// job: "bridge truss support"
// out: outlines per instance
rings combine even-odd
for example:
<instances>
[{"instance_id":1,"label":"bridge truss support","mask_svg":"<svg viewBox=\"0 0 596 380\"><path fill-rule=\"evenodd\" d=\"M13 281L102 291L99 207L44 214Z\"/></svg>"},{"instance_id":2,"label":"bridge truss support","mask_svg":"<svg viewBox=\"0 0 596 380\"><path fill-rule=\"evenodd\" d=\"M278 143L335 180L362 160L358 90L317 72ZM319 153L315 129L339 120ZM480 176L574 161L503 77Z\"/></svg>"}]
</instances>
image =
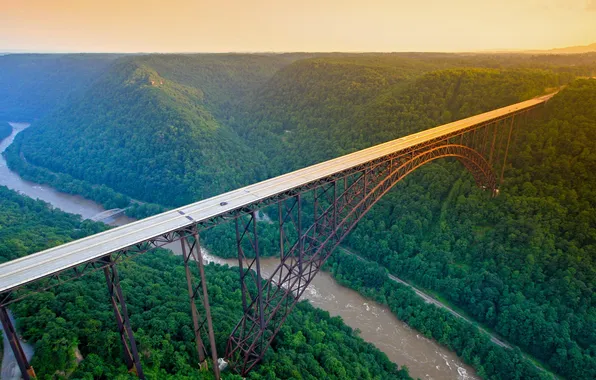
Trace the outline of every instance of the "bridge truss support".
<instances>
[{"instance_id":1,"label":"bridge truss support","mask_svg":"<svg viewBox=\"0 0 596 380\"><path fill-rule=\"evenodd\" d=\"M13 352L18 365L23 379L26 380L37 378L33 367L29 363L20 342L15 328L5 307L0 307L0 321L3 327L3 331L8 341ZM7 347L4 348L6 351Z\"/></svg>"},{"instance_id":2,"label":"bridge truss support","mask_svg":"<svg viewBox=\"0 0 596 380\"><path fill-rule=\"evenodd\" d=\"M118 272L115 265L112 263L104 268L104 272L107 284L110 300L114 313L123 347L125 361L130 372L136 374L141 380L145 378L142 368L137 348L132 329L130 325L129 317L125 301L121 287ZM111 261L111 256L107 256L105 261Z\"/></svg>"},{"instance_id":3,"label":"bridge truss support","mask_svg":"<svg viewBox=\"0 0 596 380\"><path fill-rule=\"evenodd\" d=\"M219 380L220 376L218 362L218 357L207 289L207 280L205 275L203 259L201 251L199 236L195 226L187 231L179 231L181 245L183 256L190 305L197 353L198 353L199 365L201 369L207 369L208 365L206 360L207 350L201 337L201 332L206 326L210 345L214 375L216 380ZM194 261L199 272L200 276L199 284L195 286L191 269L191 261ZM204 306L204 317L201 317L195 303L198 298Z\"/></svg>"}]
</instances>

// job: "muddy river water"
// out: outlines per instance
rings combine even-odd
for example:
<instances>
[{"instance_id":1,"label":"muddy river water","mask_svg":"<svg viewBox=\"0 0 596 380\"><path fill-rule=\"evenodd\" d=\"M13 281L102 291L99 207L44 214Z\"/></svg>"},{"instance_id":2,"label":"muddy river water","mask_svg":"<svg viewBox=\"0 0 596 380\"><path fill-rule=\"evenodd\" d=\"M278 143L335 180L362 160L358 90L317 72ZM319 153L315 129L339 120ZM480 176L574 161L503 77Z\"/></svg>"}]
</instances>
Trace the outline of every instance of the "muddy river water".
<instances>
[{"instance_id":1,"label":"muddy river water","mask_svg":"<svg viewBox=\"0 0 596 380\"><path fill-rule=\"evenodd\" d=\"M341 316L346 324L361 331L360 336L386 353L390 360L408 367L411 377L424 379L477 379L474 370L462 362L456 355L435 342L424 337L399 320L385 307L365 298L355 291L339 285L328 273L322 272L315 277L304 296L315 306L325 310L334 316ZM91 218L105 210L97 203L80 197L59 192L50 187L23 180L19 175L9 170L3 157L0 157L0 184L8 187L30 197L43 200L69 213L80 214L84 218ZM24 123L11 123L14 133L0 143L0 152L4 151L12 142L16 134L29 126ZM264 259L261 264L264 275L270 275L277 265L278 259ZM237 261L218 258L205 252L205 260L222 264L237 265ZM120 217L109 224L116 225L126 224L134 219L125 217ZM178 251L174 245L173 250Z\"/></svg>"}]
</instances>

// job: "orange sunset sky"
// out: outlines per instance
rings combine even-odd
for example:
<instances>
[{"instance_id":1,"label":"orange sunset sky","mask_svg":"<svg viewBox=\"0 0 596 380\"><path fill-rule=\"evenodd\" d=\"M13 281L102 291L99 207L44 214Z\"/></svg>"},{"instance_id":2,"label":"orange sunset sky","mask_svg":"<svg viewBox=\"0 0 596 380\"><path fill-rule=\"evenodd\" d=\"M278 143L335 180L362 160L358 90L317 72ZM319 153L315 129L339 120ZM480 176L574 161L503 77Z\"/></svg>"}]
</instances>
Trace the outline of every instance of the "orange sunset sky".
<instances>
[{"instance_id":1,"label":"orange sunset sky","mask_svg":"<svg viewBox=\"0 0 596 380\"><path fill-rule=\"evenodd\" d=\"M244 1L212 0L0 0L0 51L75 52L217 52L240 51L471 51L495 49L543 49L575 45L584 45L596 42L596 0L291 0L248 0Z\"/></svg>"}]
</instances>

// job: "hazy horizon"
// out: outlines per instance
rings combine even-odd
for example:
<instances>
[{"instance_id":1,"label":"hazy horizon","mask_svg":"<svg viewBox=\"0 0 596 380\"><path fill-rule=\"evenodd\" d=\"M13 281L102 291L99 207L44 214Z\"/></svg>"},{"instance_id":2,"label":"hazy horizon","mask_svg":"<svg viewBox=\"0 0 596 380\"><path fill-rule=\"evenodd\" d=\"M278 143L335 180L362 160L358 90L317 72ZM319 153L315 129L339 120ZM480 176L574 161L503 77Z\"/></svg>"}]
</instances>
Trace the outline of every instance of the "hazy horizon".
<instances>
[{"instance_id":1,"label":"hazy horizon","mask_svg":"<svg viewBox=\"0 0 596 380\"><path fill-rule=\"evenodd\" d=\"M307 0L297 3L266 0L218 2L214 1L178 0L175 6L155 0L103 1L56 0L51 2L40 0L25 0L18 3L0 4L0 51L30 53L195 53L366 52L481 52L503 50L544 50L561 47L587 45L596 42L596 0L509 0L481 3L474 0L455 0L449 3L433 0L406 1L402 0L330 0L326 2Z\"/></svg>"},{"instance_id":2,"label":"hazy horizon","mask_svg":"<svg viewBox=\"0 0 596 380\"><path fill-rule=\"evenodd\" d=\"M507 49L509 48L495 49L465 50L459 51L434 51L430 50L426 51L418 50L388 51L334 51L330 50L326 51L309 51L305 50L301 51L295 51L291 50L285 51L194 51L120 51L82 51L40 50L14 49L8 49L4 50L0 48L0 54L120 54L124 55L147 54L291 54L295 53L346 54L373 54L377 53L382 54L419 53L429 53L464 54L468 53L472 54L493 53L520 53L538 51L546 51L578 46L587 46L585 45L575 45L573 46L558 46L542 49L535 49L531 48L525 49ZM595 43L586 45L594 45Z\"/></svg>"}]
</instances>

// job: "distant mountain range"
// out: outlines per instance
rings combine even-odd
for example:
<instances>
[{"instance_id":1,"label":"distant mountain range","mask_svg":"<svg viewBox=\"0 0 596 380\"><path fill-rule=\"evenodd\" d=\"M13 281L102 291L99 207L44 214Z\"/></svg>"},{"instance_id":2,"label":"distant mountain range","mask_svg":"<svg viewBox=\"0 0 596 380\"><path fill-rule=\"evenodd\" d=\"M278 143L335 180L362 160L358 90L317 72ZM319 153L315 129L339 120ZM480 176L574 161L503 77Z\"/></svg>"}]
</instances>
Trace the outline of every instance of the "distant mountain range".
<instances>
[{"instance_id":1,"label":"distant mountain range","mask_svg":"<svg viewBox=\"0 0 596 380\"><path fill-rule=\"evenodd\" d=\"M580 46L573 46L569 47L557 48L545 50L535 50L523 51L527 53L542 54L576 54L583 53L596 52L596 43L592 43L592 44Z\"/></svg>"},{"instance_id":2,"label":"distant mountain range","mask_svg":"<svg viewBox=\"0 0 596 380\"><path fill-rule=\"evenodd\" d=\"M588 45L574 46L570 46L559 48L550 49L542 50L508 50L505 52L512 53L520 53L543 54L571 54L592 53L596 52L596 43Z\"/></svg>"}]
</instances>

